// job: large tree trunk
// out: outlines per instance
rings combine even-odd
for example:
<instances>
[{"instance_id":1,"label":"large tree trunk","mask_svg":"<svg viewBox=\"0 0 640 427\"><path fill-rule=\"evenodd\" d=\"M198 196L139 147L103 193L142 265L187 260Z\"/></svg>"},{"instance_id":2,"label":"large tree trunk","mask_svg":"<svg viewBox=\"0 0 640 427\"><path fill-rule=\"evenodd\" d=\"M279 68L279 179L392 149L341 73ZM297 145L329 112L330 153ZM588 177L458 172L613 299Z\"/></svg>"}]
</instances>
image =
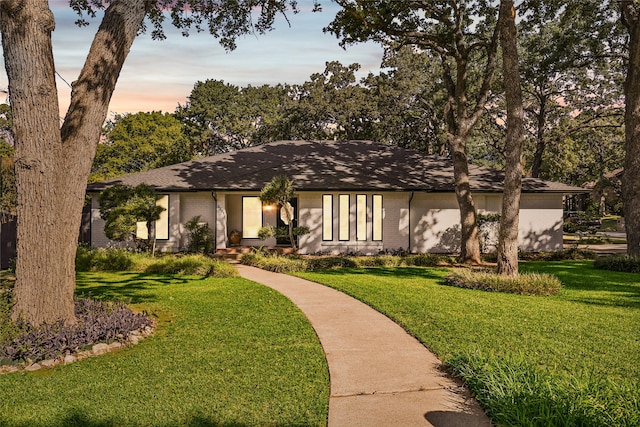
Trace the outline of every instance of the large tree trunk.
<instances>
[{"instance_id":1,"label":"large tree trunk","mask_svg":"<svg viewBox=\"0 0 640 427\"><path fill-rule=\"evenodd\" d=\"M624 213L627 237L628 255L640 257L640 25L639 8L631 1L622 1L621 4L623 20L629 31L629 59L626 79L624 87L626 110L625 111L625 150L624 173L622 181L622 193L624 205Z\"/></svg>"},{"instance_id":2,"label":"large tree trunk","mask_svg":"<svg viewBox=\"0 0 640 427\"><path fill-rule=\"evenodd\" d=\"M59 320L75 323L73 296L75 288L75 255L87 180L111 96L120 70L145 14L144 2L140 0L115 1L107 9L80 76L73 86L71 104L61 130L51 40L51 32L56 24L46 0L17 0L0 2L0 26L9 85L15 136L16 180L18 196L17 213L18 218L16 278L12 318L21 318L34 324L49 323Z\"/></svg>"},{"instance_id":3,"label":"large tree trunk","mask_svg":"<svg viewBox=\"0 0 640 427\"><path fill-rule=\"evenodd\" d=\"M465 263L474 264L481 264L481 259L477 221L477 214L470 187L469 176L469 172L466 149L466 142L464 136L454 135L449 138L451 153L453 160L455 192L460 211L461 235L461 240L460 261Z\"/></svg>"},{"instance_id":4,"label":"large tree trunk","mask_svg":"<svg viewBox=\"0 0 640 427\"><path fill-rule=\"evenodd\" d=\"M515 9L512 0L501 0L499 23L501 28L500 35L503 52L503 76L505 88L507 111L507 128L505 150L506 164L498 247L497 269L500 274L510 276L518 275L518 234L522 173L522 163L521 159L524 139L524 113L519 71L516 28L515 23Z\"/></svg>"}]
</instances>

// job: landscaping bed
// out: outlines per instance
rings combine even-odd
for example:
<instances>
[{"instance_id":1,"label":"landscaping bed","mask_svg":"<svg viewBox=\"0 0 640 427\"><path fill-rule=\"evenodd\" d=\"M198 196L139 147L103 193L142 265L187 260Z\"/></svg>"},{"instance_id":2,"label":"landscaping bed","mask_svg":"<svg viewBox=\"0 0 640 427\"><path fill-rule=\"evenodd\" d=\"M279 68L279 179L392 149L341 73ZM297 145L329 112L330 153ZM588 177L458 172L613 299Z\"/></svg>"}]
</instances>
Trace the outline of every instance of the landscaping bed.
<instances>
[{"instance_id":1,"label":"landscaping bed","mask_svg":"<svg viewBox=\"0 0 640 427\"><path fill-rule=\"evenodd\" d=\"M449 268L392 267L339 269L295 273L301 277L325 284L354 296L396 321L433 351L468 384L495 423L499 425L590 426L640 426L640 341L636 338L640 325L640 279L637 274L596 270L591 261L529 262L521 264L521 271L551 274L559 278L563 286L561 292L551 296L529 296L443 286Z\"/></svg>"}]
</instances>

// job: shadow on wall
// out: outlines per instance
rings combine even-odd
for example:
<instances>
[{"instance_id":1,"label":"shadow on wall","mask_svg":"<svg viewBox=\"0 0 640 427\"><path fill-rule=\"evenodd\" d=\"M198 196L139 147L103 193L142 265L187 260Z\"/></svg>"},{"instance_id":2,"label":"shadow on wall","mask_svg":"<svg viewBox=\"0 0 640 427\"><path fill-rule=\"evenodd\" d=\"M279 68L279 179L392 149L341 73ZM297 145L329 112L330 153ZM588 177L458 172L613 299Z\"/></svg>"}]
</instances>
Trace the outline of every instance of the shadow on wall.
<instances>
[{"instance_id":1,"label":"shadow on wall","mask_svg":"<svg viewBox=\"0 0 640 427\"><path fill-rule=\"evenodd\" d=\"M456 253L460 252L461 248L461 228L460 224L456 224L450 227L443 231L436 234L438 241L431 249L430 252L439 253Z\"/></svg>"},{"instance_id":2,"label":"shadow on wall","mask_svg":"<svg viewBox=\"0 0 640 427\"><path fill-rule=\"evenodd\" d=\"M412 231L412 250L416 252L447 253L455 253L460 251L461 229L458 218L453 219L446 216L443 209L429 209L420 219ZM444 228L448 220L455 221L448 228Z\"/></svg>"},{"instance_id":3,"label":"shadow on wall","mask_svg":"<svg viewBox=\"0 0 640 427\"><path fill-rule=\"evenodd\" d=\"M304 208L299 211L300 216L299 221L299 225L309 227L309 233L299 237L299 248L305 253L313 253L321 251L322 239L322 228L323 224L322 219L321 210L315 210Z\"/></svg>"},{"instance_id":4,"label":"shadow on wall","mask_svg":"<svg viewBox=\"0 0 640 427\"><path fill-rule=\"evenodd\" d=\"M557 221L552 227L544 230L533 230L531 229L525 233L520 235L520 249L527 251L532 251L536 252L541 251L551 251L563 249L563 242L562 221Z\"/></svg>"}]
</instances>

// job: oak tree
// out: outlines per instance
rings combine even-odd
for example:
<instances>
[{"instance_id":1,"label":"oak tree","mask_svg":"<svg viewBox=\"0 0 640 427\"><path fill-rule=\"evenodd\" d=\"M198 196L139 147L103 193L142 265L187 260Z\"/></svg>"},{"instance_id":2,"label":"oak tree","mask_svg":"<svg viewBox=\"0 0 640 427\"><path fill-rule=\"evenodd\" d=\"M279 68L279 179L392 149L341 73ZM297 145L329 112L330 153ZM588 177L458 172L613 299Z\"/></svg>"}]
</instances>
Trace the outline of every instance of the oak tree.
<instances>
[{"instance_id":1,"label":"oak tree","mask_svg":"<svg viewBox=\"0 0 640 427\"><path fill-rule=\"evenodd\" d=\"M455 191L460 211L461 223L461 260L470 263L481 263L476 208L471 192L467 148L467 140L472 130L485 111L485 107L491 96L491 87L496 65L498 36L497 17L497 8L492 0L420 0L404 1L366 0L335 0L343 8L326 30L338 35L343 45L371 40L388 45L413 45L432 52L440 58L443 84L447 90L447 100L443 114L447 125L447 137L449 152L453 160Z\"/></svg>"},{"instance_id":2,"label":"oak tree","mask_svg":"<svg viewBox=\"0 0 640 427\"><path fill-rule=\"evenodd\" d=\"M626 80L624 84L625 104L625 151L624 172L622 183L623 206L627 237L627 251L630 256L640 257L640 122L640 6L637 1L629 0L621 0L619 3L622 21L628 31L628 60L626 72Z\"/></svg>"},{"instance_id":3,"label":"oak tree","mask_svg":"<svg viewBox=\"0 0 640 427\"><path fill-rule=\"evenodd\" d=\"M503 74L507 114L506 118L507 126L505 146L505 177L503 187L503 197L498 242L497 270L501 275L513 276L518 274L518 237L522 171L522 156L524 133L524 111L518 57L516 22L516 11L512 0L501 0L499 16L500 42L502 48Z\"/></svg>"},{"instance_id":4,"label":"oak tree","mask_svg":"<svg viewBox=\"0 0 640 427\"><path fill-rule=\"evenodd\" d=\"M181 122L171 114L156 111L154 112L141 112L133 114L116 115L113 119L108 121L105 127L105 134L102 142L98 145L96 154L92 167L89 181L94 182L161 167L190 160L191 156Z\"/></svg>"},{"instance_id":5,"label":"oak tree","mask_svg":"<svg viewBox=\"0 0 640 427\"><path fill-rule=\"evenodd\" d=\"M1 0L0 5L0 28L11 103L15 141L16 184L18 189L17 210L18 220L16 278L12 316L37 324L62 320L67 323L74 323L75 255L85 189L110 100L121 70L135 38L149 26L154 38L164 39L163 22L169 14L173 25L183 29L183 33L202 30L209 31L226 49L234 49L237 36L252 32L262 33L271 29L276 15L297 7L294 0L179 1L163 0L70 0L70 6L81 14L79 24L86 24L81 17L102 14L102 19L78 78L73 82L70 104L61 126L51 36L55 26L55 18L46 0Z\"/></svg>"}]
</instances>

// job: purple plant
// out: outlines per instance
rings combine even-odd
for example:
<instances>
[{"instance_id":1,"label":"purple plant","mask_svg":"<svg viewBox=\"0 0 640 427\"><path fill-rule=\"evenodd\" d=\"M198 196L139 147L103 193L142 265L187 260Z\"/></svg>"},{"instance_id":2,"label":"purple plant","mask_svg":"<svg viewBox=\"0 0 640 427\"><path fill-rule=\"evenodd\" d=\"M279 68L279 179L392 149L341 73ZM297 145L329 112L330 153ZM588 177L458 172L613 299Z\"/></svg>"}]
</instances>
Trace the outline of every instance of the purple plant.
<instances>
[{"instance_id":1,"label":"purple plant","mask_svg":"<svg viewBox=\"0 0 640 427\"><path fill-rule=\"evenodd\" d=\"M0 359L6 358L16 361L23 361L30 360L35 362L56 357L95 343L102 342L122 341L131 332L151 325L151 319L145 315L135 313L122 303L102 302L84 298L75 300L75 313L78 321L76 325L67 326L60 322L34 327L27 323L19 322L19 328L25 332L6 344L0 346Z\"/></svg>"}]
</instances>

